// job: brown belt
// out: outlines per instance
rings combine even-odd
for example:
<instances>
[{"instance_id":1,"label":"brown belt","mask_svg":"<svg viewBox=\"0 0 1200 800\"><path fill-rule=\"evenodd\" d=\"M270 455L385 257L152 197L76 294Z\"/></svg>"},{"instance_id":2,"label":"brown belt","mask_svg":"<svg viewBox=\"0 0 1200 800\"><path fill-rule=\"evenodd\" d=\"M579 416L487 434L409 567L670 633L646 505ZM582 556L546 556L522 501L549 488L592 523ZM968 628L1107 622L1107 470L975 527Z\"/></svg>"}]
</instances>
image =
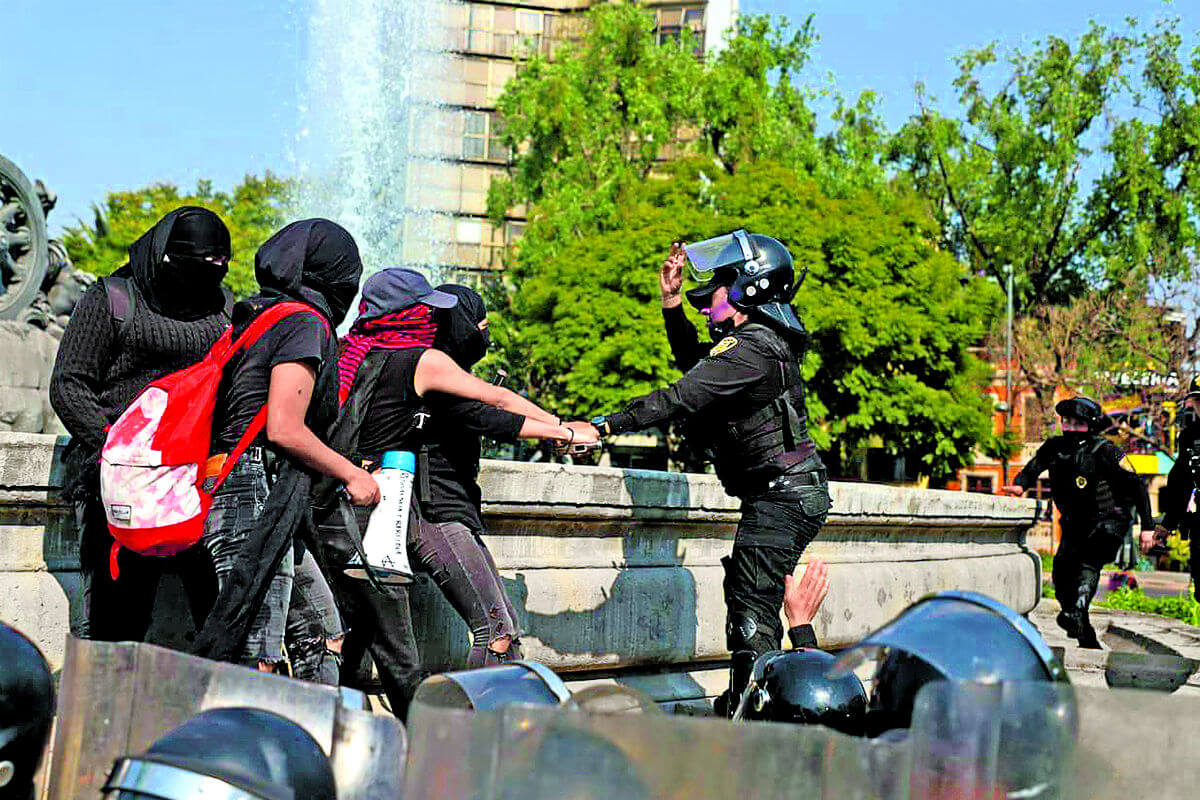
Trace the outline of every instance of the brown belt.
<instances>
[{"instance_id":1,"label":"brown belt","mask_svg":"<svg viewBox=\"0 0 1200 800\"><path fill-rule=\"evenodd\" d=\"M210 456L205 463L203 476L206 478L218 477L229 457L229 453L222 453ZM242 458L249 458L254 461L263 461L263 447L250 447L243 454Z\"/></svg>"}]
</instances>

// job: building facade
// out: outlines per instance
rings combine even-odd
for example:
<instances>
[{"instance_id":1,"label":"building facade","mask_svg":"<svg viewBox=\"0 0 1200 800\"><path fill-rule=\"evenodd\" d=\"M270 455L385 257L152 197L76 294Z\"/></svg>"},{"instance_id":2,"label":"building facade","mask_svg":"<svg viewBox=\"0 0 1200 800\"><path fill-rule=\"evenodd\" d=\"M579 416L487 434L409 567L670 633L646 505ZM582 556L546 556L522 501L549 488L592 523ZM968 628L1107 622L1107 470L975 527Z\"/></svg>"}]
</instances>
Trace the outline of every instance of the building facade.
<instances>
[{"instance_id":1,"label":"building facade","mask_svg":"<svg viewBox=\"0 0 1200 800\"><path fill-rule=\"evenodd\" d=\"M446 243L442 273L472 284L502 269L505 246L519 239L524 227L523 208L512 209L504 224L495 226L487 216L487 192L492 178L503 173L510 155L499 136L496 104L506 84L516 73L520 61L536 52L551 57L560 45L581 34L585 11L602 0L532 0L528 2L495 2L487 0L451 4L447 9L451 53L448 72L436 95L444 101L436 122L439 160L420 174L427 195L433 186L432 208L449 215L441 222L440 235ZM724 32L733 26L738 0L718 0L691 2L648 0L643 4L655 15L659 40L678 38L684 28L690 29L708 52L720 46Z\"/></svg>"}]
</instances>

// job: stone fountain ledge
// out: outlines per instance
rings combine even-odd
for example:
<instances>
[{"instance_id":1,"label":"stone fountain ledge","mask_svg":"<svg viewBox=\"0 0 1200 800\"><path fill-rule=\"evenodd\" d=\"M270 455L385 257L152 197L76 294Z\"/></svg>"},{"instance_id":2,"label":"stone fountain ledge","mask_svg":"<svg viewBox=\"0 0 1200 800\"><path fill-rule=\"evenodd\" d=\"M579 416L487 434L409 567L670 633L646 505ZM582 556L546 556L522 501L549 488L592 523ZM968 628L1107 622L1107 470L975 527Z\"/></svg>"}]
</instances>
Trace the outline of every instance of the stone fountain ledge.
<instances>
[{"instance_id":1,"label":"stone fountain ledge","mask_svg":"<svg viewBox=\"0 0 1200 800\"><path fill-rule=\"evenodd\" d=\"M603 676L638 682L660 700L707 697L725 659L721 557L729 552L738 516L738 501L724 493L714 476L485 460L481 475L488 543L522 620L524 653L582 682ZM1032 611L1040 596L1040 560L1023 546L1037 504L1031 500L855 483L833 483L833 508L822 532L805 553L830 562L831 590L815 625L822 644L833 649L853 643L927 593L949 588L981 591L1024 613ZM79 613L77 549L71 511L60 499L62 437L0 432L0 616L33 637L57 667L71 618ZM424 661L432 670L460 666L465 656L466 627L429 583L416 585L411 597ZM187 622L186 604L159 596L175 626L155 629L156 642L180 642Z\"/></svg>"}]
</instances>

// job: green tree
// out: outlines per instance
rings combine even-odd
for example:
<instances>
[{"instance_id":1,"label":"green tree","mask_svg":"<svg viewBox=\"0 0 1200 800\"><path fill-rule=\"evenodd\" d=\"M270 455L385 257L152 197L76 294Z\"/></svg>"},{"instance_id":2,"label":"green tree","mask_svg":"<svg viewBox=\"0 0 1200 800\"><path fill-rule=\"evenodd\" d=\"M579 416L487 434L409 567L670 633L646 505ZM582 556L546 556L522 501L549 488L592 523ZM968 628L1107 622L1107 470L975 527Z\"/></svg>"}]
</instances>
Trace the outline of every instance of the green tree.
<instances>
[{"instance_id":1,"label":"green tree","mask_svg":"<svg viewBox=\"0 0 1200 800\"><path fill-rule=\"evenodd\" d=\"M230 193L214 191L211 181L199 181L194 191L184 194L173 184L161 183L141 189L109 193L101 206L96 206L94 223L68 227L64 240L75 267L99 276L109 274L127 262L129 246L168 212L181 205L201 206L218 213L230 229L233 253L225 283L237 296L246 296L258 288L254 276L254 255L258 247L275 232L283 221L291 184L268 171L262 178L249 175Z\"/></svg>"},{"instance_id":2,"label":"green tree","mask_svg":"<svg viewBox=\"0 0 1200 800\"><path fill-rule=\"evenodd\" d=\"M937 230L912 194L859 192L848 198L831 198L811 179L776 163L758 162L730 175L703 158L674 164L624 197L617 225L549 247L525 242L512 276L516 287L509 306L493 326L505 352L521 354L507 366L537 397L564 415L583 416L616 410L631 399L677 378L662 328L656 274L671 241L700 239L741 227L772 233L788 245L797 263L810 271L795 300L813 337L804 365L815 437L836 471L845 455L875 439L919 462L924 473L943 478L969 459L974 445L988 435L990 410L979 388L985 371L966 349L984 335L998 307L998 292L989 282L966 278L961 266L934 246Z\"/></svg>"},{"instance_id":3,"label":"green tree","mask_svg":"<svg viewBox=\"0 0 1200 800\"><path fill-rule=\"evenodd\" d=\"M1033 388L1049 421L1054 390L1084 381L1093 385L1123 369L1142 368L1145 360L1131 361L1131 351L1146 350L1155 338L1174 336L1171 330L1149 324L1164 317L1146 308L1147 292L1155 283L1191 274L1197 240L1195 180L1200 127L1196 101L1199 50L1190 65L1177 58L1180 41L1173 22L1140 37L1131 19L1128 32L1113 33L1095 24L1074 43L1052 36L1028 54L1014 52L1001 64L995 44L960 56L956 88L964 116L952 119L934 111L923 87L917 86L919 111L891 142L889 156L925 200L940 224L943 245L961 260L1002 283L1012 270L1018 319L1015 334L1023 377Z\"/></svg>"}]
</instances>

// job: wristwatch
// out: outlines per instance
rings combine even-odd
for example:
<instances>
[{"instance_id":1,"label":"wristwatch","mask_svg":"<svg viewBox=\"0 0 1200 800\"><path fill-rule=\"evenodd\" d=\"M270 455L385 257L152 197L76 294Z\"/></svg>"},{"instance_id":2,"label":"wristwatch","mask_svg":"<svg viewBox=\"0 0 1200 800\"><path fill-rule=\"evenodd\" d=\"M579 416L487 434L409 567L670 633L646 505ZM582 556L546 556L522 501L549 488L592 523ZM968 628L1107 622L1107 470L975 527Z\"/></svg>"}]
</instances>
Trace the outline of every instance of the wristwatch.
<instances>
[{"instance_id":1,"label":"wristwatch","mask_svg":"<svg viewBox=\"0 0 1200 800\"><path fill-rule=\"evenodd\" d=\"M589 421L592 426L594 426L602 437L610 434L608 418L604 415L598 415Z\"/></svg>"}]
</instances>

